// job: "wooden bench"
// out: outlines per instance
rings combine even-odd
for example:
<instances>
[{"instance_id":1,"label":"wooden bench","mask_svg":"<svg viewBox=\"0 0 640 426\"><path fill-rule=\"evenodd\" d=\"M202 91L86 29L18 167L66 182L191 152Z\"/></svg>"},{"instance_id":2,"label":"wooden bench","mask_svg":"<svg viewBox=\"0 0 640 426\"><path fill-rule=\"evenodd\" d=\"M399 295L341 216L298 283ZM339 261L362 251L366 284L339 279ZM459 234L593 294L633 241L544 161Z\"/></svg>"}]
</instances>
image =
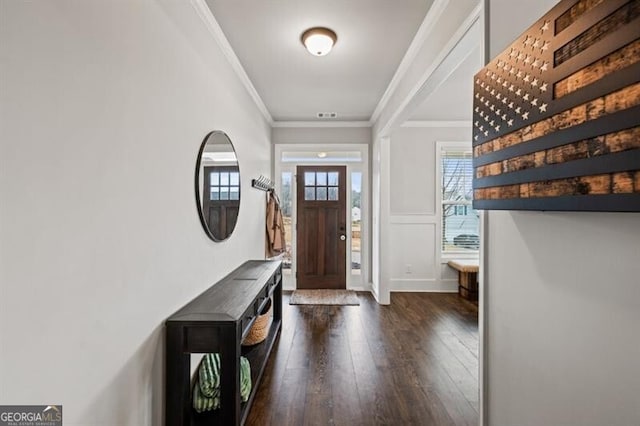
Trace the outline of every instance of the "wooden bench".
<instances>
[{"instance_id":1,"label":"wooden bench","mask_svg":"<svg viewBox=\"0 0 640 426\"><path fill-rule=\"evenodd\" d=\"M450 260L447 265L458 271L459 293L460 296L468 300L477 301L478 299L478 282L477 277L479 269L479 260Z\"/></svg>"}]
</instances>

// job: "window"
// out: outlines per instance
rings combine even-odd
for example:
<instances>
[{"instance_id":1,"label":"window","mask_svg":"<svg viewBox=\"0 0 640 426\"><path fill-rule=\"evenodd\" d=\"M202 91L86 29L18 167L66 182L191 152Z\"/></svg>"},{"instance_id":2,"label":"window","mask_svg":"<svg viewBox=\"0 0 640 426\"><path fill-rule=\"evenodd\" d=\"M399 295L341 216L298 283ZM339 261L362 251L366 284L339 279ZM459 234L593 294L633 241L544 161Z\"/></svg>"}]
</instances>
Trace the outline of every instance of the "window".
<instances>
[{"instance_id":1,"label":"window","mask_svg":"<svg viewBox=\"0 0 640 426\"><path fill-rule=\"evenodd\" d=\"M285 231L285 236L286 250L282 260L283 260L283 268L285 274L291 274L292 258L292 172L282 172L281 177L280 204L283 220L283 224Z\"/></svg>"},{"instance_id":2,"label":"window","mask_svg":"<svg viewBox=\"0 0 640 426\"><path fill-rule=\"evenodd\" d=\"M443 253L477 252L479 248L479 213L471 207L473 192L472 186L473 170L471 146L463 146L459 144L450 144L442 143L440 153L442 216L442 242L441 249Z\"/></svg>"},{"instance_id":3,"label":"window","mask_svg":"<svg viewBox=\"0 0 640 426\"><path fill-rule=\"evenodd\" d=\"M351 254L351 269L352 274L360 275L361 270L361 253L362 217L361 203L362 195L362 172L352 172L351 175Z\"/></svg>"},{"instance_id":4,"label":"window","mask_svg":"<svg viewBox=\"0 0 640 426\"><path fill-rule=\"evenodd\" d=\"M215 170L209 172L209 185L210 201L239 200L239 172L232 170L237 170L237 168L231 168L231 169L216 167L212 167L207 170Z\"/></svg>"},{"instance_id":5,"label":"window","mask_svg":"<svg viewBox=\"0 0 640 426\"><path fill-rule=\"evenodd\" d=\"M338 172L305 172L304 180L305 184L305 200L310 201L338 201Z\"/></svg>"}]
</instances>

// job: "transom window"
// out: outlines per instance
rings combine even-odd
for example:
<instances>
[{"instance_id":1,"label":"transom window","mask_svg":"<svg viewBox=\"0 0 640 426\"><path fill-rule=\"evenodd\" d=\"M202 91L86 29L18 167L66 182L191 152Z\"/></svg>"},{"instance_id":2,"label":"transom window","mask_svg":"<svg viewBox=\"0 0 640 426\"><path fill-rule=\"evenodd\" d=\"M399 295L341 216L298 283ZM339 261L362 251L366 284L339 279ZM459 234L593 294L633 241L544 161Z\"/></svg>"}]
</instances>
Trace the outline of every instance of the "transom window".
<instances>
[{"instance_id":1,"label":"transom window","mask_svg":"<svg viewBox=\"0 0 640 426\"><path fill-rule=\"evenodd\" d=\"M211 202L212 201L239 200L239 173L232 171L219 170L210 172L210 180L209 178L210 185L209 189Z\"/></svg>"},{"instance_id":2,"label":"transom window","mask_svg":"<svg viewBox=\"0 0 640 426\"><path fill-rule=\"evenodd\" d=\"M305 184L305 201L338 201L339 199L338 191L339 181L339 172L305 172L304 180Z\"/></svg>"}]
</instances>

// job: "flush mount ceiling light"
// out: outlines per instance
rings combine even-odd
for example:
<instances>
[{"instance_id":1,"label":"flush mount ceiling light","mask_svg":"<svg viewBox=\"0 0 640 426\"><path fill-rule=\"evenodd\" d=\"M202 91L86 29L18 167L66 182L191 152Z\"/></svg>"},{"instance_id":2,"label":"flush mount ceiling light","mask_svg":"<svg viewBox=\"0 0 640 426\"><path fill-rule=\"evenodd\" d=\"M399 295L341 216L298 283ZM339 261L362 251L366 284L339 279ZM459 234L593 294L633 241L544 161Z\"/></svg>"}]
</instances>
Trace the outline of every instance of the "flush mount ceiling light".
<instances>
[{"instance_id":1,"label":"flush mount ceiling light","mask_svg":"<svg viewBox=\"0 0 640 426\"><path fill-rule=\"evenodd\" d=\"M322 27L315 27L307 30L302 34L301 39L303 44L312 55L317 56L323 56L329 53L337 40L337 36L335 32L330 29Z\"/></svg>"}]
</instances>

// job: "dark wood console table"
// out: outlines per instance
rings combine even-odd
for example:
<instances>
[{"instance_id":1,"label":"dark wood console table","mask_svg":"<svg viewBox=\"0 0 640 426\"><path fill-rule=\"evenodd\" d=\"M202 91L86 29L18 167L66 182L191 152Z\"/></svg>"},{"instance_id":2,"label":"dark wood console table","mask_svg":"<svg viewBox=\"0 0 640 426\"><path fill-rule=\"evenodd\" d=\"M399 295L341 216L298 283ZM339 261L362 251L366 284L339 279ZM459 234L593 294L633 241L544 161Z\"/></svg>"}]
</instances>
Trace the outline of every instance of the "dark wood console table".
<instances>
[{"instance_id":1,"label":"dark wood console table","mask_svg":"<svg viewBox=\"0 0 640 426\"><path fill-rule=\"evenodd\" d=\"M273 345L280 331L282 322L282 269L280 261L265 261L254 260L246 262L167 319L166 324L166 389L166 417L165 422L166 426L209 425L241 425L245 422ZM192 353L205 353L220 352L221 395L219 410L199 414L192 408L191 393L191 374L190 359ZM273 302L273 322L266 340L252 347L242 347L241 342L258 314L270 298ZM252 390L247 403L240 403L240 355L247 357L251 366Z\"/></svg>"}]
</instances>

